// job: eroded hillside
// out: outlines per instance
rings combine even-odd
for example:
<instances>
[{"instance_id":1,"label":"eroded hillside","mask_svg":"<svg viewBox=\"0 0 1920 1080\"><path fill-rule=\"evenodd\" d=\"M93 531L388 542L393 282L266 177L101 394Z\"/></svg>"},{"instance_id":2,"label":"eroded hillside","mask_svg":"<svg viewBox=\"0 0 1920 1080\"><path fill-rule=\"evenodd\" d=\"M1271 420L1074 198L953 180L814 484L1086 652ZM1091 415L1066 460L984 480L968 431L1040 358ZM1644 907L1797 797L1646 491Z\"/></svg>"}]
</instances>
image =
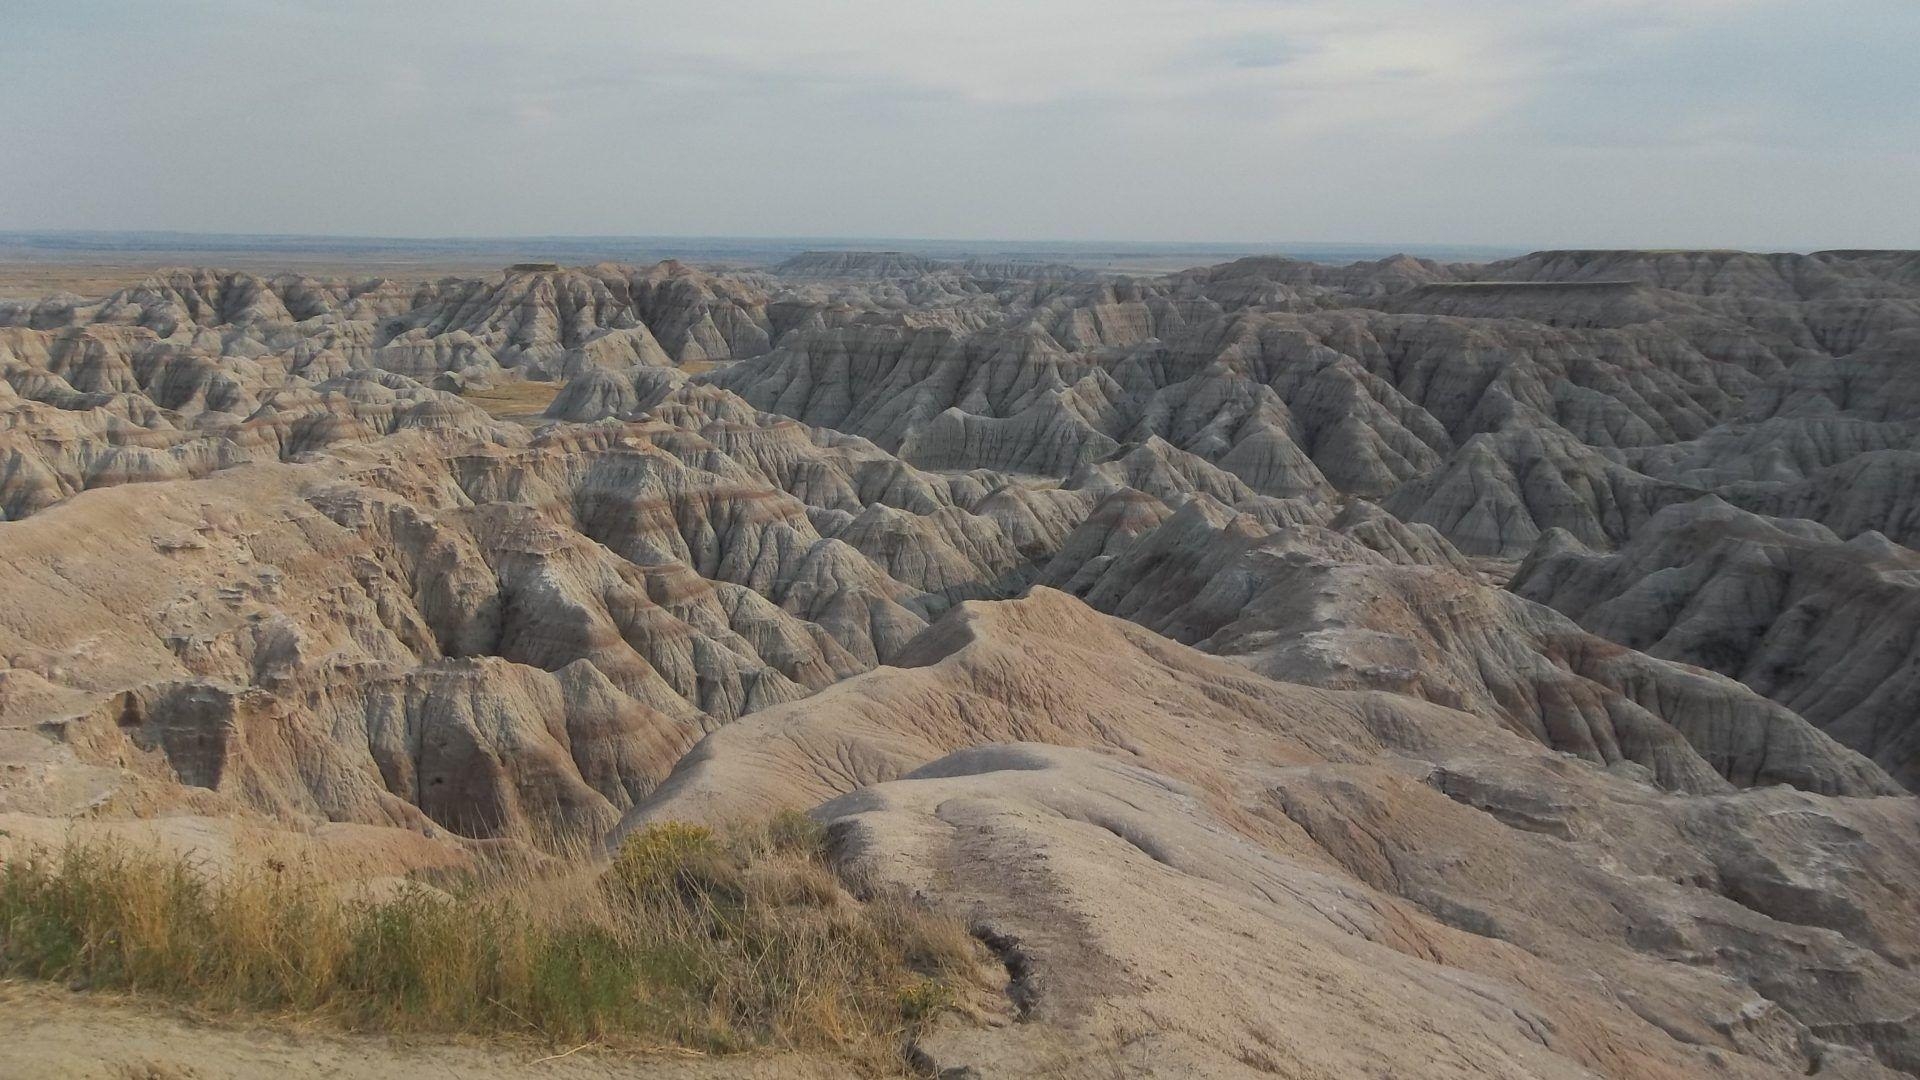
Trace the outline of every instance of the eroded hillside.
<instances>
[{"instance_id":1,"label":"eroded hillside","mask_svg":"<svg viewBox=\"0 0 1920 1080\"><path fill-rule=\"evenodd\" d=\"M1338 267L1265 257L1150 279L863 252L803 256L767 271L533 266L419 286L181 269L107 296L0 306L0 825L14 842L55 835L73 819L188 846L240 825L301 835L372 874L400 873L489 846L601 842L640 822L808 809L831 826L848 880L896 883L969 920L1009 968L1012 1022L980 1029L955 1019L916 1050L923 1062L993 1074L1373 1075L1413 1056L1434 1076L1883 1076L1919 1073L1920 715L1910 706L1920 662L1920 275L1914 253L1548 252L1485 266L1396 259Z\"/></svg>"}]
</instances>

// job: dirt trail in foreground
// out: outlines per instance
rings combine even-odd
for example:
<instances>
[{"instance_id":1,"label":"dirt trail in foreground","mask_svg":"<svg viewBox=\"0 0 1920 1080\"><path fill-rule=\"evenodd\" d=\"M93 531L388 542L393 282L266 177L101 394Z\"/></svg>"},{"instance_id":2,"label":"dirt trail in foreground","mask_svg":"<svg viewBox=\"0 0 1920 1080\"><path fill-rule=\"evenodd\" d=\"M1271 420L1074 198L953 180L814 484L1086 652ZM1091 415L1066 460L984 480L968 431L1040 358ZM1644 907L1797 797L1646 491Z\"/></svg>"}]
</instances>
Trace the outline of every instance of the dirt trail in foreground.
<instances>
[{"instance_id":1,"label":"dirt trail in foreground","mask_svg":"<svg viewBox=\"0 0 1920 1080\"><path fill-rule=\"evenodd\" d=\"M182 1014L125 1001L83 996L57 989L0 981L0 1079L17 1080L284 1080L294 1077L333 1080L390 1080L394 1078L447 1078L451 1080L611 1080L797 1080L845 1076L844 1066L789 1056L723 1059L596 1055L586 1050L553 1060L538 1061L552 1051L383 1038L199 1021Z\"/></svg>"}]
</instances>

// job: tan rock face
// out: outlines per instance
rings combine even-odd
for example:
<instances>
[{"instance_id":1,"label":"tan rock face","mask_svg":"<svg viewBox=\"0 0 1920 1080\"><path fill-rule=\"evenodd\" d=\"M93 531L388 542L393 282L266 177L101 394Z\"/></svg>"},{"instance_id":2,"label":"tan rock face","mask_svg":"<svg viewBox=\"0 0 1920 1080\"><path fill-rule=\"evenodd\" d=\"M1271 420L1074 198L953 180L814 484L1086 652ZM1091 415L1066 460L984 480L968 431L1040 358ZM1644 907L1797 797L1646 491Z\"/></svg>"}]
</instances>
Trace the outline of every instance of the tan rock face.
<instances>
[{"instance_id":1,"label":"tan rock face","mask_svg":"<svg viewBox=\"0 0 1920 1080\"><path fill-rule=\"evenodd\" d=\"M422 286L171 270L113 296L0 305L0 828L13 838L57 836L67 823L178 845L278 830L377 874L457 861L479 844L604 841L642 821L808 809L830 824L850 881L900 885L967 917L1009 965L1015 1025L941 1027L916 1050L930 1065L993 1075L1408 1075L1662 1077L1920 1073L1920 901L1914 677L1920 525L1920 263L1901 253L1548 252L1483 267L1394 259L1339 268L1269 257L1139 280L1040 264L939 262L891 253L810 253L765 273L533 265Z\"/></svg>"},{"instance_id":2,"label":"tan rock face","mask_svg":"<svg viewBox=\"0 0 1920 1080\"><path fill-rule=\"evenodd\" d=\"M969 1063L1000 1075L1070 1075L1089 1056L1123 1072L1359 1075L1406 1066L1406 1041L1445 1038L1436 1076L1787 1074L1816 1065L1868 1076L1911 1058L1910 1032L1869 1019L1905 1008L1918 988L1906 966L1920 923L1911 893L1916 807L1912 798L1830 799L1782 788L1687 795L1660 792L1634 770L1604 770L1551 752L1489 719L1392 694L1317 690L1260 677L1039 589L1023 601L962 607L934 626L897 667L858 676L809 700L751 715L708 736L628 821L687 816L714 821L845 793L822 806L856 872L898 882L969 913L1008 962L1028 1024L991 1032L949 1031L928 1047L941 1065ZM1844 1006L1828 989L1832 966L1861 995Z\"/></svg>"}]
</instances>

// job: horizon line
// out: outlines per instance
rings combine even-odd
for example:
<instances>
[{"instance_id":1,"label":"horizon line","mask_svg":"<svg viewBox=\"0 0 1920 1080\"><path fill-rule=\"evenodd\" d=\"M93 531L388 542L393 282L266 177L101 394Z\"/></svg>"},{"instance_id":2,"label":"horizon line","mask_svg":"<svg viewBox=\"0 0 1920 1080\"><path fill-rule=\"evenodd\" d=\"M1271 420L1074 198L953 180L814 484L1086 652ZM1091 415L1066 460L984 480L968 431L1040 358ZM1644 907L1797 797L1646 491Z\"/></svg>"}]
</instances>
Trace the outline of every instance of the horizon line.
<instances>
[{"instance_id":1,"label":"horizon line","mask_svg":"<svg viewBox=\"0 0 1920 1080\"><path fill-rule=\"evenodd\" d=\"M1862 248L1856 245L1788 247L1692 245L1505 244L1474 241L1266 240L1197 240L1024 238L973 238L895 235L703 233L540 233L485 235L386 235L373 233L243 232L143 228L139 229L0 228L0 239L102 239L121 238L170 241L177 250L193 251L186 241L426 244L462 245L589 244L596 242L765 242L786 245L822 244L842 250L886 250L872 247L849 248L851 244L947 245L959 248L1004 245L1040 248L1051 246L1079 248L1128 247L1147 249L1143 254L1219 253L1285 255L1288 249L1380 252L1384 255L1416 253L1417 248L1513 256L1558 251L1635 252L1722 252L1752 254L1812 254L1848 251L1912 252L1915 248Z\"/></svg>"}]
</instances>

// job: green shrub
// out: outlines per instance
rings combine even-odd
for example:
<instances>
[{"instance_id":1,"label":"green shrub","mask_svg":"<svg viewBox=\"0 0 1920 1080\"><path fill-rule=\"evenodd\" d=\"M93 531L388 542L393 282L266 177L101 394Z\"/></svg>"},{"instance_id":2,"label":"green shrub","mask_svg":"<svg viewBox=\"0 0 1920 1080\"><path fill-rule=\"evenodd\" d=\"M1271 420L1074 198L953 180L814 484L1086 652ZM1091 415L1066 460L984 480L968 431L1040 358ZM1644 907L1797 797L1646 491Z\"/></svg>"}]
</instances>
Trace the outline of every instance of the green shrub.
<instances>
[{"instance_id":1,"label":"green shrub","mask_svg":"<svg viewBox=\"0 0 1920 1080\"><path fill-rule=\"evenodd\" d=\"M609 885L636 903L657 903L668 899L671 892L687 895L727 888L732 884L723 846L716 835L705 827L677 822L653 824L628 836L616 852L609 876Z\"/></svg>"},{"instance_id":2,"label":"green shrub","mask_svg":"<svg viewBox=\"0 0 1920 1080\"><path fill-rule=\"evenodd\" d=\"M900 989L897 997L899 1012L910 1021L918 1021L926 1019L951 1006L954 1000L952 987L930 979L922 979Z\"/></svg>"},{"instance_id":3,"label":"green shrub","mask_svg":"<svg viewBox=\"0 0 1920 1080\"><path fill-rule=\"evenodd\" d=\"M763 830L770 848L777 853L794 855L823 861L827 853L827 837L825 827L803 812L788 810L776 814L766 822Z\"/></svg>"}]
</instances>

